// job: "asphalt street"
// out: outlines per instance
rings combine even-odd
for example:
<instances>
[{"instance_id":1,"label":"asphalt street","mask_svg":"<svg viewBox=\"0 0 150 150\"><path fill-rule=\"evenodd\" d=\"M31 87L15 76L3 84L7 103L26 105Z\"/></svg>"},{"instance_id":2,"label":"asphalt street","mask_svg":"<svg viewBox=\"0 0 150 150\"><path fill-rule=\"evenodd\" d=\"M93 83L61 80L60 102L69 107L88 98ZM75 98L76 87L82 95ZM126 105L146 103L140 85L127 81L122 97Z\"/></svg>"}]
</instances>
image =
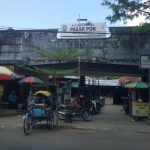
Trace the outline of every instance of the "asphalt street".
<instances>
[{"instance_id":1,"label":"asphalt street","mask_svg":"<svg viewBox=\"0 0 150 150\"><path fill-rule=\"evenodd\" d=\"M42 125L37 128L32 130L32 133L29 135L25 135L22 128L1 128L0 131L0 149L3 150L34 150L32 149L41 150L45 150L49 149L56 150L75 150L79 149L86 150L92 150L90 149L97 150L131 150L129 149L136 150L149 150L150 146L149 140L150 136L150 133L138 132L133 131L113 130L104 130L104 129L99 132L98 132L94 130L67 130L69 129L61 130L56 130L54 129L49 131L46 127L45 125Z\"/></svg>"}]
</instances>

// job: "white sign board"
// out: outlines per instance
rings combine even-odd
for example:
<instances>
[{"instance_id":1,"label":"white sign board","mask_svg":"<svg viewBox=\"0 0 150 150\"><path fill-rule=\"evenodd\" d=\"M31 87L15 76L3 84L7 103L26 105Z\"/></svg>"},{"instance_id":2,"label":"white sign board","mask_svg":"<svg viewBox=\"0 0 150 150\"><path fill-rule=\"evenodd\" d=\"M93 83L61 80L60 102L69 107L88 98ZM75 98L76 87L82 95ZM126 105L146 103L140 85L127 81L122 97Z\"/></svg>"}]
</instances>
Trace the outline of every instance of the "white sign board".
<instances>
[{"instance_id":1,"label":"white sign board","mask_svg":"<svg viewBox=\"0 0 150 150\"><path fill-rule=\"evenodd\" d=\"M140 68L145 69L150 69L150 55L141 55L140 60Z\"/></svg>"},{"instance_id":2,"label":"white sign board","mask_svg":"<svg viewBox=\"0 0 150 150\"><path fill-rule=\"evenodd\" d=\"M69 24L61 24L61 29L60 38L68 39L72 38L74 39L78 39L79 37L82 38L105 38L106 36L106 23L104 22L100 22L102 23L85 23Z\"/></svg>"}]
</instances>

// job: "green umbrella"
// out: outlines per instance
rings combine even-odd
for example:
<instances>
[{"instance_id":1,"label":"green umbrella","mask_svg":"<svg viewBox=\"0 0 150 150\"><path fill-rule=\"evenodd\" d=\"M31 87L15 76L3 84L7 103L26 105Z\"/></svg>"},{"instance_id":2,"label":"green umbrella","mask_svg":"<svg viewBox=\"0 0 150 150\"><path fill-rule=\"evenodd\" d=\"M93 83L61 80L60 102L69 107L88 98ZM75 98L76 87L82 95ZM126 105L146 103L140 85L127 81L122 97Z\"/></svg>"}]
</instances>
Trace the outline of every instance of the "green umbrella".
<instances>
[{"instance_id":1,"label":"green umbrella","mask_svg":"<svg viewBox=\"0 0 150 150\"><path fill-rule=\"evenodd\" d=\"M136 81L129 83L123 86L126 88L138 88L139 96L140 99L140 93L139 89L142 88L149 88L150 87L149 83L139 81Z\"/></svg>"},{"instance_id":2,"label":"green umbrella","mask_svg":"<svg viewBox=\"0 0 150 150\"><path fill-rule=\"evenodd\" d=\"M148 83L139 81L136 81L129 83L125 85L124 86L124 87L129 88L148 88L150 85Z\"/></svg>"}]
</instances>

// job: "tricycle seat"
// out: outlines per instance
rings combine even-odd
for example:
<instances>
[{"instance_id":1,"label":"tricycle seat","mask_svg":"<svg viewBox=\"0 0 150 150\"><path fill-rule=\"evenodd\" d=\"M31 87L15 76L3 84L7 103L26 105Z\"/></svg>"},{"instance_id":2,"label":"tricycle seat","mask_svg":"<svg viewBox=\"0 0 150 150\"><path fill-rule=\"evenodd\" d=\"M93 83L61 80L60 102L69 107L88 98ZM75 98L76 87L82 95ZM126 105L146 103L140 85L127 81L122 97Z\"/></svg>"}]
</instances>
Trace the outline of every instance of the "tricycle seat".
<instances>
[{"instance_id":1,"label":"tricycle seat","mask_svg":"<svg viewBox=\"0 0 150 150\"><path fill-rule=\"evenodd\" d=\"M32 109L34 113L34 116L40 117L41 116L46 116L52 111L51 107L46 107L45 105L41 105L37 104L39 105L34 105L34 107Z\"/></svg>"},{"instance_id":2,"label":"tricycle seat","mask_svg":"<svg viewBox=\"0 0 150 150\"><path fill-rule=\"evenodd\" d=\"M39 103L37 104L35 103L34 107L46 107L45 103Z\"/></svg>"}]
</instances>

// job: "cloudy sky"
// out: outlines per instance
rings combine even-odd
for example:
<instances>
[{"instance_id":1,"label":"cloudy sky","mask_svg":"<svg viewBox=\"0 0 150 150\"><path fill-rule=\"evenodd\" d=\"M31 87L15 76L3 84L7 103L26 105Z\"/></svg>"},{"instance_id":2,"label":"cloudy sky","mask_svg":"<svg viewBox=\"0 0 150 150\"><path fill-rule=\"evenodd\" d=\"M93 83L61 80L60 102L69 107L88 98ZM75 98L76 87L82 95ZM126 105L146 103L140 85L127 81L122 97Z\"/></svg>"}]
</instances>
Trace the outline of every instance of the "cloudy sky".
<instances>
[{"instance_id":1,"label":"cloudy sky","mask_svg":"<svg viewBox=\"0 0 150 150\"><path fill-rule=\"evenodd\" d=\"M110 24L107 20L104 19L110 14L111 14L111 10L108 10L108 8L101 5L102 0L77 0L73 1L69 0L0 0L0 27L1 29L9 27L15 27L23 29L41 29L56 28L60 28L60 25L64 23L77 23L77 19L79 18L79 13L81 19L86 19L91 22L106 22L106 27L114 26L118 27L119 26L125 26L121 23ZM128 23L129 26L134 25L138 25L140 20L141 23L141 19L137 19Z\"/></svg>"}]
</instances>

